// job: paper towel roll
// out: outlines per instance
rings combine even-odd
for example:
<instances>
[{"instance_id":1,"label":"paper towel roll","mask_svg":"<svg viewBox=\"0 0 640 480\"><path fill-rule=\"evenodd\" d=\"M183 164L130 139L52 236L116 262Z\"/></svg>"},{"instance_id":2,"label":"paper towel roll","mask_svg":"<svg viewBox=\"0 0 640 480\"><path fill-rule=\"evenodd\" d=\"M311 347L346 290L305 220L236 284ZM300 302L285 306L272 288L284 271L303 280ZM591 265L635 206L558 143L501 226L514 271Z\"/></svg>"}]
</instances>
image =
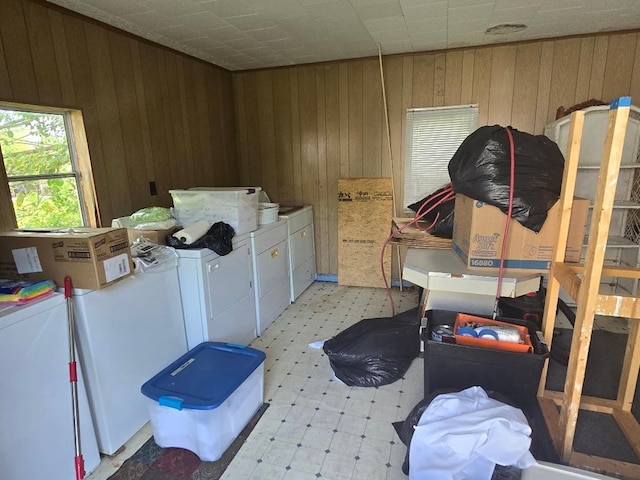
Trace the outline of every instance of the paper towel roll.
<instances>
[{"instance_id":1,"label":"paper towel roll","mask_svg":"<svg viewBox=\"0 0 640 480\"><path fill-rule=\"evenodd\" d=\"M210 226L208 222L203 220L195 223L185 228L174 233L173 236L181 241L186 244L191 244L197 240L205 234L209 230Z\"/></svg>"}]
</instances>

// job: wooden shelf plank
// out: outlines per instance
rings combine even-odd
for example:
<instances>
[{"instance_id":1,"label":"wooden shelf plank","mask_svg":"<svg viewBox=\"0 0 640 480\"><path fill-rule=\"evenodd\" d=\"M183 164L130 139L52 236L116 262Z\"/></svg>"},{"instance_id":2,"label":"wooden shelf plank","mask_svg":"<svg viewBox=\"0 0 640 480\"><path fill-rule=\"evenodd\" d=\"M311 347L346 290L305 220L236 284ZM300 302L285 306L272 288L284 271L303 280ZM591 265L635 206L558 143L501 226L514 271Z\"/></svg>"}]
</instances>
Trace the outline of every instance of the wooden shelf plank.
<instances>
[{"instance_id":1,"label":"wooden shelf plank","mask_svg":"<svg viewBox=\"0 0 640 480\"><path fill-rule=\"evenodd\" d=\"M600 398L582 395L580 403L580 409L599 413L612 414L616 409L620 410L620 404L617 400ZM544 398L552 400L557 406L561 406L565 394L561 392L546 390L544 394Z\"/></svg>"}]
</instances>

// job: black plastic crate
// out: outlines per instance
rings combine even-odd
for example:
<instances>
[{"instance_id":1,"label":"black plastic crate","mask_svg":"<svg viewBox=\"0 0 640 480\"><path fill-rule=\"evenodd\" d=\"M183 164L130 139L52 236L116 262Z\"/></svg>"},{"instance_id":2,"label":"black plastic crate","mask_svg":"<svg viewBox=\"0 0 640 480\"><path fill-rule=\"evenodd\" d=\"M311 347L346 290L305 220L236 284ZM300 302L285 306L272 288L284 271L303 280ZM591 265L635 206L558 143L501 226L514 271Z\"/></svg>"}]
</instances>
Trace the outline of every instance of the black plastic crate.
<instances>
[{"instance_id":1,"label":"black plastic crate","mask_svg":"<svg viewBox=\"0 0 640 480\"><path fill-rule=\"evenodd\" d=\"M473 386L481 386L486 390L496 391L512 400L515 406L526 410L537 401L537 392L544 363L549 354L548 349L534 322L500 317L495 319L528 328L534 350L533 353L520 353L460 345L435 341L431 339L431 330L436 326L446 324L453 325L458 312L441 310L430 310L425 313L427 320L422 336L424 343L424 387L425 395L438 389L451 388L463 389Z\"/></svg>"}]
</instances>

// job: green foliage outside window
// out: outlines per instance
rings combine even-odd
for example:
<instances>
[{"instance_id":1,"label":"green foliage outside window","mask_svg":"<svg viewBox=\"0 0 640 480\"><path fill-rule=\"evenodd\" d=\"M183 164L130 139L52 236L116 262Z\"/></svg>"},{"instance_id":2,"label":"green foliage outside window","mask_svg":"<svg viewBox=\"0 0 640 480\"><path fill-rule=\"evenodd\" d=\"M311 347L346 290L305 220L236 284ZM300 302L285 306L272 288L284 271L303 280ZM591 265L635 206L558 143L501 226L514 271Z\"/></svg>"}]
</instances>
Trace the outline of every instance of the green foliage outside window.
<instances>
[{"instance_id":1,"label":"green foliage outside window","mask_svg":"<svg viewBox=\"0 0 640 480\"><path fill-rule=\"evenodd\" d=\"M63 115L9 110L0 109L0 146L9 183L15 213L19 228L36 227L67 227L83 225L77 186L70 154Z\"/></svg>"}]
</instances>

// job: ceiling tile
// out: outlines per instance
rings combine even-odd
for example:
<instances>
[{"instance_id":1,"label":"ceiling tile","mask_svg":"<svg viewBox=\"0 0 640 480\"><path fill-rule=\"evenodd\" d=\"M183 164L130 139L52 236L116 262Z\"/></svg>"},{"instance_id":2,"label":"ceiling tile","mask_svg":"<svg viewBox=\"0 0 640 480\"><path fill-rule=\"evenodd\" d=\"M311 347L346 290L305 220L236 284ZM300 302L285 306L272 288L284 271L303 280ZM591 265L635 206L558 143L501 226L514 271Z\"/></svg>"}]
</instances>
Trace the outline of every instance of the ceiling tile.
<instances>
[{"instance_id":1,"label":"ceiling tile","mask_svg":"<svg viewBox=\"0 0 640 480\"><path fill-rule=\"evenodd\" d=\"M123 19L138 27L146 29L150 31L156 31L160 29L175 25L178 25L182 23L178 17L171 17L151 11L143 13L124 16Z\"/></svg>"},{"instance_id":2,"label":"ceiling tile","mask_svg":"<svg viewBox=\"0 0 640 480\"><path fill-rule=\"evenodd\" d=\"M152 10L149 7L139 2L133 2L130 0L113 0L106 2L103 0L84 0L84 4L90 5L103 11L119 16L129 15L139 13L148 12Z\"/></svg>"},{"instance_id":3,"label":"ceiling tile","mask_svg":"<svg viewBox=\"0 0 640 480\"><path fill-rule=\"evenodd\" d=\"M371 32L371 36L376 42L397 41L405 40L409 43L409 37L408 33L406 29L400 30L387 30L375 32Z\"/></svg>"},{"instance_id":4,"label":"ceiling tile","mask_svg":"<svg viewBox=\"0 0 640 480\"><path fill-rule=\"evenodd\" d=\"M584 11L584 7L575 7L573 8L568 8L553 10L542 11L538 11L530 20L529 24L542 24L546 23L551 22L563 21L563 18L569 20L577 15L581 15Z\"/></svg>"},{"instance_id":5,"label":"ceiling tile","mask_svg":"<svg viewBox=\"0 0 640 480\"><path fill-rule=\"evenodd\" d=\"M490 18L493 11L493 4L491 3L487 4L475 5L462 8L452 8L450 2L448 12L448 19L449 23L467 22L471 20L486 19Z\"/></svg>"},{"instance_id":6,"label":"ceiling tile","mask_svg":"<svg viewBox=\"0 0 640 480\"><path fill-rule=\"evenodd\" d=\"M508 9L522 7L534 7L538 10L543 0L495 0L495 5L494 10Z\"/></svg>"},{"instance_id":7,"label":"ceiling tile","mask_svg":"<svg viewBox=\"0 0 640 480\"><path fill-rule=\"evenodd\" d=\"M245 15L232 17L226 17L225 21L242 31L253 30L264 28L269 28L277 26L270 20L266 18L260 14L253 14L249 15Z\"/></svg>"},{"instance_id":8,"label":"ceiling tile","mask_svg":"<svg viewBox=\"0 0 640 480\"><path fill-rule=\"evenodd\" d=\"M212 42L211 38L207 36L202 36L204 37L199 37L188 40L184 40L185 44L204 52L211 48L215 46L219 46L222 44L214 43Z\"/></svg>"},{"instance_id":9,"label":"ceiling tile","mask_svg":"<svg viewBox=\"0 0 640 480\"><path fill-rule=\"evenodd\" d=\"M280 39L289 38L289 35L284 31L278 27L268 27L270 28L259 29L247 31L246 34L252 38L261 41L275 40Z\"/></svg>"},{"instance_id":10,"label":"ceiling tile","mask_svg":"<svg viewBox=\"0 0 640 480\"><path fill-rule=\"evenodd\" d=\"M450 9L463 8L470 8L482 5L490 4L493 6L494 3L493 0L448 0L449 7Z\"/></svg>"},{"instance_id":11,"label":"ceiling tile","mask_svg":"<svg viewBox=\"0 0 640 480\"><path fill-rule=\"evenodd\" d=\"M405 28L405 22L404 17L400 16L395 17L391 17L383 19L377 19L367 20L363 22L367 29L371 32L377 31L392 30L396 30L400 29Z\"/></svg>"},{"instance_id":12,"label":"ceiling tile","mask_svg":"<svg viewBox=\"0 0 640 480\"><path fill-rule=\"evenodd\" d=\"M436 17L447 17L448 13L448 7L447 2L440 1L440 2L430 4L411 7L403 7L404 16L408 20L416 21L424 19L428 19Z\"/></svg>"},{"instance_id":13,"label":"ceiling tile","mask_svg":"<svg viewBox=\"0 0 640 480\"><path fill-rule=\"evenodd\" d=\"M246 38L246 34L242 32L236 28L232 26L228 26L212 30L210 33L211 37L219 41L224 41L238 39Z\"/></svg>"},{"instance_id":14,"label":"ceiling tile","mask_svg":"<svg viewBox=\"0 0 640 480\"><path fill-rule=\"evenodd\" d=\"M402 9L399 3L395 1L391 2L388 2L376 4L366 7L361 7L356 9L359 19L366 20L384 18L397 16L401 16L403 13Z\"/></svg>"},{"instance_id":15,"label":"ceiling tile","mask_svg":"<svg viewBox=\"0 0 640 480\"><path fill-rule=\"evenodd\" d=\"M442 0L400 0L400 3L403 9L407 8L408 7L416 7L421 6L438 3L442 3L444 1Z\"/></svg>"},{"instance_id":16,"label":"ceiling tile","mask_svg":"<svg viewBox=\"0 0 640 480\"><path fill-rule=\"evenodd\" d=\"M250 0L217 0L208 2L197 4L204 9L212 12L216 15L223 18L245 15L249 15L255 13L257 13L262 10L260 6L263 2L262 1L258 2ZM173 2L178 0L169 0Z\"/></svg>"},{"instance_id":17,"label":"ceiling tile","mask_svg":"<svg viewBox=\"0 0 640 480\"><path fill-rule=\"evenodd\" d=\"M435 17L430 19L420 20L415 21L413 20L407 19L406 24L407 30L411 33L428 33L437 30L441 29L447 25L447 16L443 17Z\"/></svg>"},{"instance_id":18,"label":"ceiling tile","mask_svg":"<svg viewBox=\"0 0 640 480\"><path fill-rule=\"evenodd\" d=\"M157 30L159 34L176 40L187 40L202 37L200 33L185 25L176 25Z\"/></svg>"},{"instance_id":19,"label":"ceiling tile","mask_svg":"<svg viewBox=\"0 0 640 480\"><path fill-rule=\"evenodd\" d=\"M308 6L311 5L317 5L331 3L333 3L337 0L298 0L298 2L302 5Z\"/></svg>"},{"instance_id":20,"label":"ceiling tile","mask_svg":"<svg viewBox=\"0 0 640 480\"><path fill-rule=\"evenodd\" d=\"M448 34L447 30L439 30L433 31L428 34L411 34L410 38L414 44L423 44L435 42L447 41Z\"/></svg>"},{"instance_id":21,"label":"ceiling tile","mask_svg":"<svg viewBox=\"0 0 640 480\"><path fill-rule=\"evenodd\" d=\"M205 11L175 18L182 23L191 25L196 30L206 32L218 28L224 27L230 25L225 20L215 16L212 12Z\"/></svg>"},{"instance_id":22,"label":"ceiling tile","mask_svg":"<svg viewBox=\"0 0 640 480\"><path fill-rule=\"evenodd\" d=\"M522 23L527 24L537 11L537 7L522 7L498 10L494 10L490 17L490 22L494 25L504 23Z\"/></svg>"},{"instance_id":23,"label":"ceiling tile","mask_svg":"<svg viewBox=\"0 0 640 480\"><path fill-rule=\"evenodd\" d=\"M386 3L390 1L391 0L348 0L349 2L354 8L359 9L363 7L367 7L382 3Z\"/></svg>"},{"instance_id":24,"label":"ceiling tile","mask_svg":"<svg viewBox=\"0 0 640 480\"><path fill-rule=\"evenodd\" d=\"M148 10L153 10L159 13L174 17L205 11L205 10L202 6L195 4L189 0L145 0L145 5Z\"/></svg>"},{"instance_id":25,"label":"ceiling tile","mask_svg":"<svg viewBox=\"0 0 640 480\"><path fill-rule=\"evenodd\" d=\"M383 55L391 54L395 54L405 52L413 48L411 41L407 39L401 40L393 41L394 40L384 42L382 50Z\"/></svg>"},{"instance_id":26,"label":"ceiling tile","mask_svg":"<svg viewBox=\"0 0 640 480\"><path fill-rule=\"evenodd\" d=\"M474 32L483 32L489 27L489 21L480 19L472 21L455 23L456 24L450 24L448 30L449 34L454 34Z\"/></svg>"}]
</instances>

